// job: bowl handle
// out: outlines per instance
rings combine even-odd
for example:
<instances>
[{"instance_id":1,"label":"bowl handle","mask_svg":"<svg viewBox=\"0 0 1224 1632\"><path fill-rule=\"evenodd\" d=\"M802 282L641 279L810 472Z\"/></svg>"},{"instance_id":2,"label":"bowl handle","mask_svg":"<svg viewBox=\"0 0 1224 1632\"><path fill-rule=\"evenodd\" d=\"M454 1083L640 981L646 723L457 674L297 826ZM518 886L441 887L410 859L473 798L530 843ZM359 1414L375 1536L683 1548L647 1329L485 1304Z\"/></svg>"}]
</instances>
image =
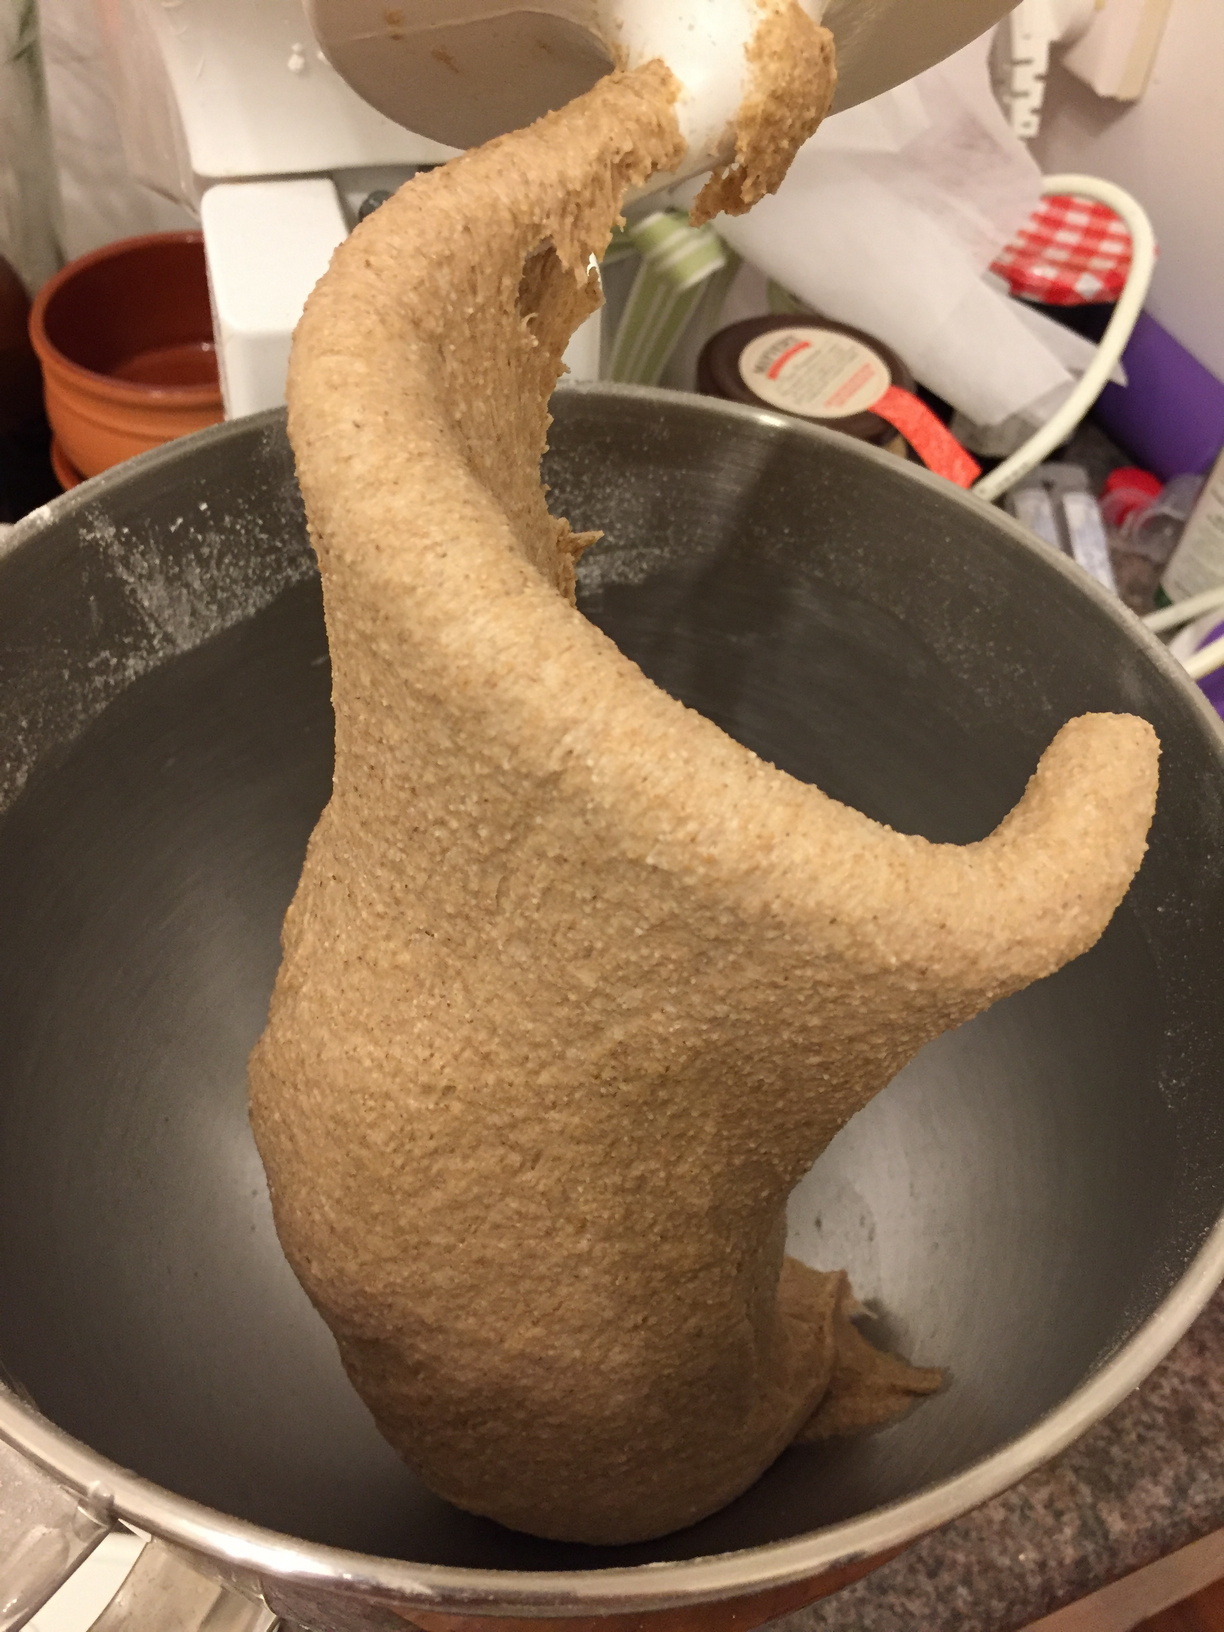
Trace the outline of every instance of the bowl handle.
<instances>
[{"instance_id":1,"label":"bowl handle","mask_svg":"<svg viewBox=\"0 0 1224 1632\"><path fill-rule=\"evenodd\" d=\"M18 1632L93 1550L113 1526L109 1512L74 1491L66 1489L13 1447L0 1439L0 1632Z\"/></svg>"}]
</instances>

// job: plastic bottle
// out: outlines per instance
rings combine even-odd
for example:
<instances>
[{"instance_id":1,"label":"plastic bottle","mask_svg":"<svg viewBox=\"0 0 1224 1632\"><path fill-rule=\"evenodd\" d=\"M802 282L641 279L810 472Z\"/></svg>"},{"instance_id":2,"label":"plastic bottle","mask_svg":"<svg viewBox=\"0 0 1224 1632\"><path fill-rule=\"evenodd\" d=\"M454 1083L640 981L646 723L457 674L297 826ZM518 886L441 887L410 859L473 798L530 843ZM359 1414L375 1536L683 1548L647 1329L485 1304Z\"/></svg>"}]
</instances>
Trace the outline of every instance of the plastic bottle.
<instances>
[{"instance_id":1,"label":"plastic bottle","mask_svg":"<svg viewBox=\"0 0 1224 1632\"><path fill-rule=\"evenodd\" d=\"M1122 548L1128 552L1145 557L1158 569L1163 569L1172 557L1205 483L1203 475L1179 475L1166 484L1159 497L1149 506L1132 514L1123 527L1120 542Z\"/></svg>"},{"instance_id":2,"label":"plastic bottle","mask_svg":"<svg viewBox=\"0 0 1224 1632\"><path fill-rule=\"evenodd\" d=\"M1150 472L1134 467L1123 467L1112 472L1105 481L1100 501L1102 517L1113 539L1120 535L1127 521L1138 512L1145 510L1160 496L1164 485L1159 478Z\"/></svg>"}]
</instances>

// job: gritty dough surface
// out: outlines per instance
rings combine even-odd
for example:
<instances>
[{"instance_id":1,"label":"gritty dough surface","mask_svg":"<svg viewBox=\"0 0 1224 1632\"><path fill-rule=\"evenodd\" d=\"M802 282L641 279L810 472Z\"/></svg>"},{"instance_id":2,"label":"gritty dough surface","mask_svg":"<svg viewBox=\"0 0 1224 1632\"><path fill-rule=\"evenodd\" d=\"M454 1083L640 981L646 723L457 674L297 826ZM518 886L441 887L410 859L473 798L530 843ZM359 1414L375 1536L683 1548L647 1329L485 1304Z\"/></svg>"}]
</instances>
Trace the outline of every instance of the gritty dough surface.
<instances>
[{"instance_id":1,"label":"gritty dough surface","mask_svg":"<svg viewBox=\"0 0 1224 1632\"><path fill-rule=\"evenodd\" d=\"M692 222L699 226L719 213L742 214L780 186L799 147L815 132L829 110L837 84L834 42L831 32L815 23L797 0L760 0L762 19L748 44L749 86L734 121L735 155L733 162L715 171L696 197L691 210Z\"/></svg>"},{"instance_id":2,"label":"gritty dough surface","mask_svg":"<svg viewBox=\"0 0 1224 1632\"><path fill-rule=\"evenodd\" d=\"M981 844L945 847L889 830L775 769L659 690L572 606L573 560L582 542L548 514L538 472L566 337L599 298L587 267L607 243L625 188L680 161L672 77L660 63L610 78L558 113L412 181L351 235L310 300L295 342L289 389L291 435L324 585L336 708L336 777L289 914L268 1026L250 1061L251 1113L282 1244L385 1435L435 1490L461 1506L544 1536L606 1543L651 1538L699 1519L745 1489L796 1435L852 1429L887 1416L938 1379L876 1353L855 1332L847 1283L784 1258L785 1198L836 1132L925 1042L1088 949L1104 930L1142 857L1157 781L1153 731L1129 716L1083 716L1059 731L1016 810Z\"/></svg>"}]
</instances>

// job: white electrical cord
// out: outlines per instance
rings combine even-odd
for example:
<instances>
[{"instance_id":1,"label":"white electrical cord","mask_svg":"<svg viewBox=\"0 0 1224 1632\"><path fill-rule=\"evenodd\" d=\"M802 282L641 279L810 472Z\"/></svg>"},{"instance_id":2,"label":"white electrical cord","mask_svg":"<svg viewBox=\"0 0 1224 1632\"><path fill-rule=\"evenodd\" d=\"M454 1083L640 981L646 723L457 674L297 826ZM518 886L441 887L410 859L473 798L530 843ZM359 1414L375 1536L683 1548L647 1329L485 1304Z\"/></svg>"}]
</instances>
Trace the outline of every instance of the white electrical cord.
<instances>
[{"instance_id":1,"label":"white electrical cord","mask_svg":"<svg viewBox=\"0 0 1224 1632\"><path fill-rule=\"evenodd\" d=\"M1122 188L1100 178L1075 173L1046 177L1043 184L1043 196L1074 195L1088 198L1111 208L1124 222L1131 237L1132 257L1127 281L1094 358L1059 410L1015 453L975 484L973 491L988 502L998 498L1034 469L1073 432L1100 394L1124 352L1148 294L1156 259L1155 237L1149 217L1136 200Z\"/></svg>"},{"instance_id":2,"label":"white electrical cord","mask_svg":"<svg viewBox=\"0 0 1224 1632\"><path fill-rule=\"evenodd\" d=\"M1206 613L1218 607L1224 609L1224 584L1220 584L1198 594L1143 616L1141 620L1152 633L1163 633L1189 623Z\"/></svg>"},{"instance_id":3,"label":"white electrical cord","mask_svg":"<svg viewBox=\"0 0 1224 1632\"><path fill-rule=\"evenodd\" d=\"M1224 583L1179 602L1146 615L1141 620L1151 633L1160 634L1192 623L1197 619L1217 610L1224 614ZM1199 650L1181 658L1182 664L1191 679L1200 680L1224 666L1224 637L1220 637Z\"/></svg>"},{"instance_id":4,"label":"white electrical cord","mask_svg":"<svg viewBox=\"0 0 1224 1632\"><path fill-rule=\"evenodd\" d=\"M1221 636L1183 660L1183 665L1191 680L1200 680L1224 666L1224 636Z\"/></svg>"}]
</instances>

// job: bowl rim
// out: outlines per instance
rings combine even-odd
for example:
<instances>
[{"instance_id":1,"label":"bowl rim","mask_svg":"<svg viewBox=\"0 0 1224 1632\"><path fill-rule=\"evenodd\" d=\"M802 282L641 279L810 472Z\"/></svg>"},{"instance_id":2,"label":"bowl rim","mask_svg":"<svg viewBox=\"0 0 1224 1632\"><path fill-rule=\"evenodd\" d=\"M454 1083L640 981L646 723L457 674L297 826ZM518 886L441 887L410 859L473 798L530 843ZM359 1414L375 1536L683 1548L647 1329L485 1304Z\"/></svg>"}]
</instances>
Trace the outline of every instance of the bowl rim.
<instances>
[{"instance_id":1,"label":"bowl rim","mask_svg":"<svg viewBox=\"0 0 1224 1632\"><path fill-rule=\"evenodd\" d=\"M203 254L204 234L196 228L139 235L115 240L68 262L39 288L31 306L28 321L30 340L45 372L74 389L96 397L137 406L216 407L222 403L221 384L148 385L122 379L81 365L58 348L47 330L47 315L57 296L79 276L98 266L153 247L198 246Z\"/></svg>"},{"instance_id":2,"label":"bowl rim","mask_svg":"<svg viewBox=\"0 0 1224 1632\"><path fill-rule=\"evenodd\" d=\"M1060 1404L1015 1439L955 1475L886 1506L789 1540L692 1559L584 1570L518 1571L421 1564L308 1542L229 1515L170 1491L98 1454L44 1417L0 1381L0 1439L105 1513L210 1559L239 1578L280 1583L424 1610L533 1619L649 1612L737 1598L796 1583L900 1549L1003 1492L1071 1444L1143 1382L1190 1326L1224 1276L1224 1215L1220 1216L1163 1302L1134 1334ZM937 490L958 507L975 510L1093 600L1197 712L1224 777L1224 732L1202 694L1139 619L1067 558L1055 554L1007 514L912 463L902 464L888 452L772 411L658 388L602 383L562 386L567 395L638 399L664 412L678 403L718 420L738 419L839 449ZM36 542L43 528L97 503L109 486L190 457L200 438L220 443L278 430L286 413L281 407L214 426L131 459L49 502L16 525L0 550L0 559Z\"/></svg>"}]
</instances>

